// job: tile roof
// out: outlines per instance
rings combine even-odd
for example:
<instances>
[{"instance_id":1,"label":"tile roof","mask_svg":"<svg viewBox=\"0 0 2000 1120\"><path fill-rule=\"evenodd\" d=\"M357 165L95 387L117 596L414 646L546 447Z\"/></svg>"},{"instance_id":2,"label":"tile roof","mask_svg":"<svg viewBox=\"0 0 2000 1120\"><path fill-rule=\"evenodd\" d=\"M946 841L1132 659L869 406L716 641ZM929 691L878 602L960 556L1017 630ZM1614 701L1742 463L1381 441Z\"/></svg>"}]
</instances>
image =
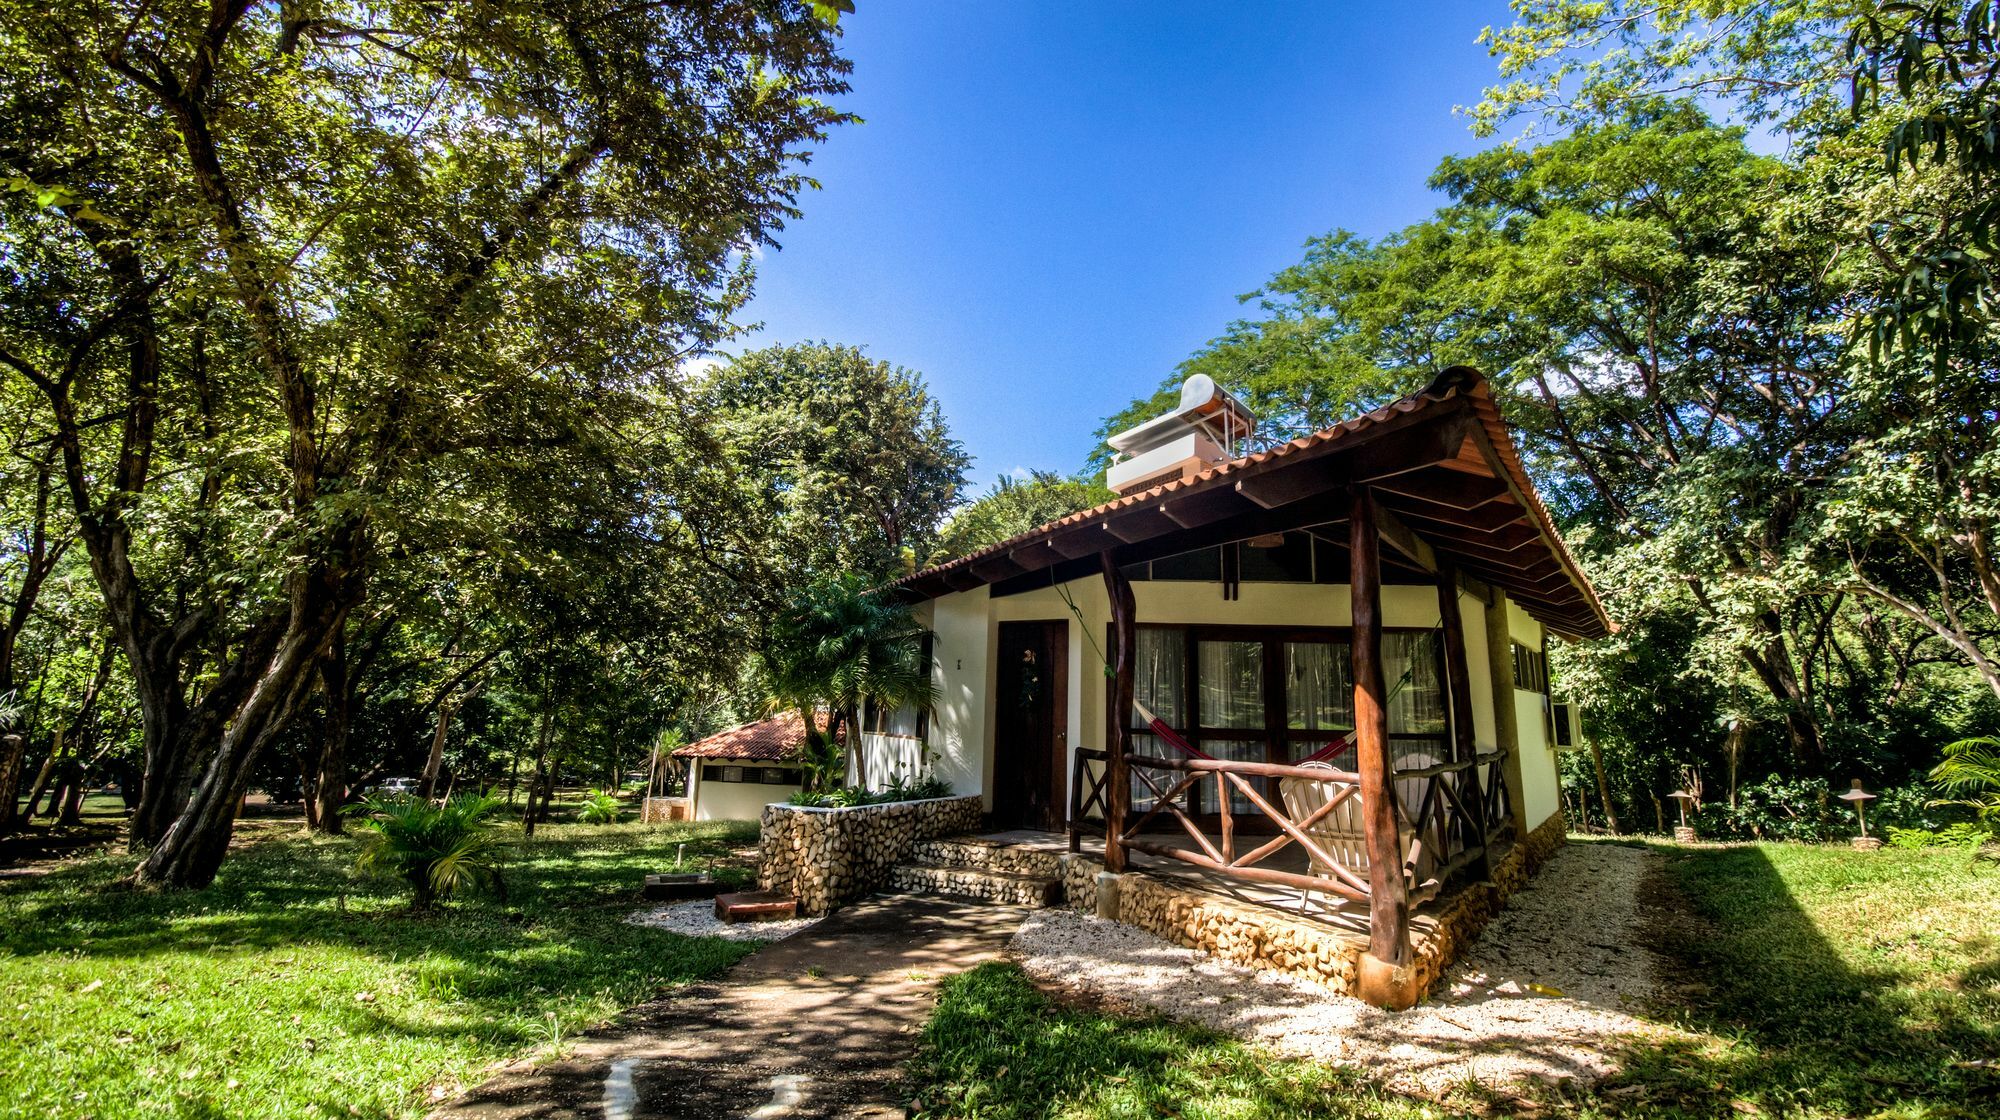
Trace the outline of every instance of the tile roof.
<instances>
[{"instance_id":1,"label":"tile roof","mask_svg":"<svg viewBox=\"0 0 2000 1120\"><path fill-rule=\"evenodd\" d=\"M674 750L673 757L768 762L796 761L804 744L804 724L797 712L784 712L767 719L741 725L715 734Z\"/></svg>"},{"instance_id":2,"label":"tile roof","mask_svg":"<svg viewBox=\"0 0 2000 1120\"><path fill-rule=\"evenodd\" d=\"M1112 500L1043 525L1009 539L902 578L896 585L909 589L970 568L984 561L1091 522L1100 522L1126 511L1163 503L1169 498L1231 486L1235 477L1271 469L1296 456L1318 457L1386 435L1431 412L1469 406L1484 432L1505 478L1524 500L1525 511L1552 556L1559 563L1588 621L1583 636L1600 636L1615 630L1593 587L1571 555L1528 478L1484 376L1472 367L1457 366L1447 369L1423 389L1383 407L1272 448L1224 462L1190 478L1174 480Z\"/></svg>"}]
</instances>

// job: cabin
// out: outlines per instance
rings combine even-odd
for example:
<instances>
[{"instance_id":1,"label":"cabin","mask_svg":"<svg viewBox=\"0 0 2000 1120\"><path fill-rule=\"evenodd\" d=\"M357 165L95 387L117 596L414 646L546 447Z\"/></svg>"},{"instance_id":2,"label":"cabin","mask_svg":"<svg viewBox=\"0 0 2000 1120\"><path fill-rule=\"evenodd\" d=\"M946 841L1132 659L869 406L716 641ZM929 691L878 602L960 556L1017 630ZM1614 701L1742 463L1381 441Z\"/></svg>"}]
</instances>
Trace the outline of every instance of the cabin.
<instances>
[{"instance_id":1,"label":"cabin","mask_svg":"<svg viewBox=\"0 0 2000 1120\"><path fill-rule=\"evenodd\" d=\"M687 767L686 818L698 821L722 820L757 821L767 803L786 801L803 788L804 719L796 712L782 712L770 718L736 726L676 749L671 757Z\"/></svg>"},{"instance_id":2,"label":"cabin","mask_svg":"<svg viewBox=\"0 0 2000 1120\"><path fill-rule=\"evenodd\" d=\"M1354 993L1388 1007L1413 1002L1411 913L1465 883L1491 883L1499 860L1531 838L1561 843L1562 821L1546 657L1551 638L1584 641L1610 633L1611 622L1535 493L1482 374L1457 366L1408 398L1305 437L1252 452L1258 418L1204 376L1187 379L1175 409L1109 440L1119 457L1106 478L1117 498L980 551L910 575L894 585L929 629L937 703L924 717L891 714L861 737L865 774L878 777L923 763L961 794L977 794L994 835L1026 842L1044 836L1095 854L1106 873L1180 871L1243 888L1275 906L1326 899L1329 918L1367 931Z\"/></svg>"}]
</instances>

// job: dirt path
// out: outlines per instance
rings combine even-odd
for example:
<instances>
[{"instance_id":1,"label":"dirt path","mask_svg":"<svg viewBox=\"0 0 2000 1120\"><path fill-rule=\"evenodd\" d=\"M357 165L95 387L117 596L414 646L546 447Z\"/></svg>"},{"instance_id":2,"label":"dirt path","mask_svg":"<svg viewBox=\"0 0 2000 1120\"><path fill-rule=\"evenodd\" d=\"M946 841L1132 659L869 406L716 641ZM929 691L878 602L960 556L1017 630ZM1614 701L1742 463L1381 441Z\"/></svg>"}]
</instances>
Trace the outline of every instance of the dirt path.
<instances>
[{"instance_id":1,"label":"dirt path","mask_svg":"<svg viewBox=\"0 0 2000 1120\"><path fill-rule=\"evenodd\" d=\"M1637 1006L1655 990L1658 969L1642 930L1641 885L1657 855L1639 848L1576 842L1557 854L1530 886L1515 895L1423 1005L1402 1013L1389 1013L1272 973L1259 973L1160 941L1133 928L1051 911L1031 916L1011 948L1037 980L1081 988L1092 995L1200 1024L1298 1056L1360 1066L1399 1089L1431 1092L1473 1080L1494 1087L1524 1080L1591 1082L1613 1071L1623 1038L1663 1031L1635 1017Z\"/></svg>"},{"instance_id":2,"label":"dirt path","mask_svg":"<svg viewBox=\"0 0 2000 1120\"><path fill-rule=\"evenodd\" d=\"M559 1062L502 1073L434 1114L432 1120L643 1120L739 1117L775 1120L833 1117L900 1117L905 1113L895 1091L901 1067L914 1050L916 1036L933 1009L936 980L999 954L1027 912L1003 906L910 896L889 896L843 909L816 926L753 954L720 980L635 1009L610 1027L585 1037Z\"/></svg>"}]
</instances>

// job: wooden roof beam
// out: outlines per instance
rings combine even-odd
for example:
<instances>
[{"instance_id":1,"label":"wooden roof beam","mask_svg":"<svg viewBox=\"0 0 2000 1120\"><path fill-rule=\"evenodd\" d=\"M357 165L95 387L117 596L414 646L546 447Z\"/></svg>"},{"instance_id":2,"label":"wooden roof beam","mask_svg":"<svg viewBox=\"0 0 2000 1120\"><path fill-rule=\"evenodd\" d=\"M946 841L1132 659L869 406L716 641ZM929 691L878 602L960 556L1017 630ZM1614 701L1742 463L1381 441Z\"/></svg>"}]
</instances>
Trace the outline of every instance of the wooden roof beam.
<instances>
[{"instance_id":1,"label":"wooden roof beam","mask_svg":"<svg viewBox=\"0 0 2000 1120\"><path fill-rule=\"evenodd\" d=\"M1507 482L1499 478L1477 475L1457 470L1437 469L1403 474L1379 483L1379 490L1458 511L1470 510L1510 495Z\"/></svg>"}]
</instances>

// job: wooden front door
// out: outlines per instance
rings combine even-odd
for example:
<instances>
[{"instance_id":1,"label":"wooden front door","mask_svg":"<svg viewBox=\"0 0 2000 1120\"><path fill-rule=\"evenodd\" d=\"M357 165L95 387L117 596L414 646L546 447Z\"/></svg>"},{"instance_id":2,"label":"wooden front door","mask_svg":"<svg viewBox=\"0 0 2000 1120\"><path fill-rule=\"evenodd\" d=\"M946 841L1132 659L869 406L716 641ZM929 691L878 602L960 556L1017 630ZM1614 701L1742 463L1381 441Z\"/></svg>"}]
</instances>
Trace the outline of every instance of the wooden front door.
<instances>
[{"instance_id":1,"label":"wooden front door","mask_svg":"<svg viewBox=\"0 0 2000 1120\"><path fill-rule=\"evenodd\" d=\"M995 743L994 822L997 828L1029 828L1053 831L1065 828L1067 812L1067 621L1005 622L999 625Z\"/></svg>"}]
</instances>

